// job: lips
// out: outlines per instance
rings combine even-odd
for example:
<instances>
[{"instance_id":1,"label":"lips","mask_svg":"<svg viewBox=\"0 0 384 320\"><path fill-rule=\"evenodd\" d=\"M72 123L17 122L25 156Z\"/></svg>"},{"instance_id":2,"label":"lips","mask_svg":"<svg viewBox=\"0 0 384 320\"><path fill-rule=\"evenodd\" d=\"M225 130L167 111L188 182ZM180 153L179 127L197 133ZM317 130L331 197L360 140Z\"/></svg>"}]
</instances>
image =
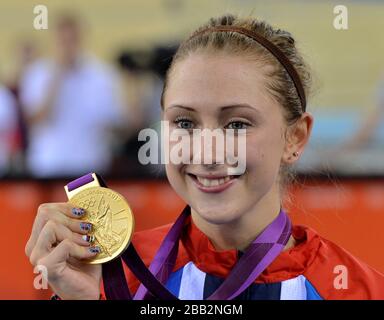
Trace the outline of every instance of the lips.
<instances>
[{"instance_id":1,"label":"lips","mask_svg":"<svg viewBox=\"0 0 384 320\"><path fill-rule=\"evenodd\" d=\"M215 186L222 185L230 180L232 178L229 176L227 176L223 178L205 178L197 176L196 177L198 182L204 186L207 187L211 187Z\"/></svg>"},{"instance_id":2,"label":"lips","mask_svg":"<svg viewBox=\"0 0 384 320\"><path fill-rule=\"evenodd\" d=\"M228 175L224 176L220 176L216 175L217 176L209 175L198 175L190 174L189 172L188 176L190 176L194 182L198 189L204 192L219 192L223 191L232 185L239 176Z\"/></svg>"}]
</instances>

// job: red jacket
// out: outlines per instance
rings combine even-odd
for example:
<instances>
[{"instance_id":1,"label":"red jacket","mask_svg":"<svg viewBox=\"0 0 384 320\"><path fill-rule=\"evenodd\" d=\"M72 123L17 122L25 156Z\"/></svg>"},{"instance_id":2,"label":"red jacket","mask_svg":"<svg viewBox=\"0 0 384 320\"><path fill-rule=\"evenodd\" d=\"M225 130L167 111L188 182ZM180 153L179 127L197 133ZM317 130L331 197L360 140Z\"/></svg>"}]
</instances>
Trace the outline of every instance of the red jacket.
<instances>
[{"instance_id":1,"label":"red jacket","mask_svg":"<svg viewBox=\"0 0 384 320\"><path fill-rule=\"evenodd\" d=\"M296 241L296 245L292 248L282 252L275 260L256 280L254 286L248 294L246 299L384 299L384 275L365 264L345 250L332 242L323 238L310 228L298 225L293 227L292 234ZM194 299L203 299L206 291L212 291L209 287L227 276L237 260L237 250L217 251L205 234L200 231L189 216L180 244L177 260L167 287L181 298ZM133 244L146 265L149 266L155 254L171 225L171 224L152 229L135 233L133 239ZM126 276L130 291L135 293L140 283L132 274L126 266L125 268ZM188 288L189 282L194 286ZM188 279L183 283L183 278Z\"/></svg>"}]
</instances>

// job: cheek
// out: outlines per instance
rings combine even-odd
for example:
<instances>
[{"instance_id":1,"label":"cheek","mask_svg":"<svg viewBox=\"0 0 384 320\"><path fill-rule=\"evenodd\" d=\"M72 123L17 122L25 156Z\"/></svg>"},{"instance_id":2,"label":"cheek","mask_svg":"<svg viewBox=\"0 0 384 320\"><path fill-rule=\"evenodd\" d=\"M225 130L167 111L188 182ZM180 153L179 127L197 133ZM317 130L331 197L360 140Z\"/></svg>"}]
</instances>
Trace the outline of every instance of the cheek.
<instances>
[{"instance_id":1,"label":"cheek","mask_svg":"<svg viewBox=\"0 0 384 320\"><path fill-rule=\"evenodd\" d=\"M181 176L177 165L173 165L172 163L169 163L165 165L165 168L167 177L171 184L178 183L180 183Z\"/></svg>"},{"instance_id":2,"label":"cheek","mask_svg":"<svg viewBox=\"0 0 384 320\"><path fill-rule=\"evenodd\" d=\"M179 165L175 165L171 163L169 163L165 165L165 167L167 178L170 184L177 194L183 198L184 198L186 190L186 184L185 177L181 172L180 167Z\"/></svg>"},{"instance_id":3,"label":"cheek","mask_svg":"<svg viewBox=\"0 0 384 320\"><path fill-rule=\"evenodd\" d=\"M279 170L280 166L281 158L283 150L283 145L281 139L279 135L275 133L275 134L254 135L247 138L247 160L246 162L248 171L251 176L256 176L257 179L264 180L263 177L268 180L275 178Z\"/></svg>"}]
</instances>

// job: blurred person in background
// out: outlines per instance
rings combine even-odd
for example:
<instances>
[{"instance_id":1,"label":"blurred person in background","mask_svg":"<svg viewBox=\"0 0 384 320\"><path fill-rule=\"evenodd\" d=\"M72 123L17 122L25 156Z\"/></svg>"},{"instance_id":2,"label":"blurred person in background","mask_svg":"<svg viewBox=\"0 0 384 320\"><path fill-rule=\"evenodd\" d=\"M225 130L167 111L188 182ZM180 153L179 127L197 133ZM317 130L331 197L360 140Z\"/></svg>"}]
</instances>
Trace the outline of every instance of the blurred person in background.
<instances>
[{"instance_id":1,"label":"blurred person in background","mask_svg":"<svg viewBox=\"0 0 384 320\"><path fill-rule=\"evenodd\" d=\"M14 148L15 134L16 129L17 125L17 114L15 105L15 101L11 93L5 87L0 85L0 177L7 175L10 171L10 166Z\"/></svg>"},{"instance_id":2,"label":"blurred person in background","mask_svg":"<svg viewBox=\"0 0 384 320\"><path fill-rule=\"evenodd\" d=\"M29 145L27 153L27 165L31 174L36 177L56 177L73 176L91 170L107 173L110 166L112 155L113 129L126 123L125 114L121 107L115 76L111 69L104 65L91 55L85 53L83 46L83 30L80 19L70 14L64 14L57 18L54 32L55 40L55 56L51 59L44 59L36 62L29 67L22 80L20 96L29 127Z\"/></svg>"},{"instance_id":3,"label":"blurred person in background","mask_svg":"<svg viewBox=\"0 0 384 320\"><path fill-rule=\"evenodd\" d=\"M174 54L176 50L176 46L168 46L164 47L160 46L147 51L123 51L118 57L117 62L120 70L121 78L124 94L124 104L129 113L134 115L135 121L128 126L125 126L123 131L120 135L123 139L121 146L120 155L113 167L119 174L140 176L156 174L158 176L164 174L161 166L151 165L147 165L143 166L138 160L137 154L143 142L138 140L138 135L141 129L149 127L158 131L160 136L160 130L159 123L161 112L160 100L164 82L165 75Z\"/></svg>"},{"instance_id":4,"label":"blurred person in background","mask_svg":"<svg viewBox=\"0 0 384 320\"><path fill-rule=\"evenodd\" d=\"M19 175L23 175L25 172L25 159L28 141L27 140L28 134L26 121L20 99L20 85L26 70L27 70L30 65L35 62L38 56L38 47L34 38L23 38L17 42L14 52L15 68L11 74L6 78L6 85L15 99L15 104L17 121L14 139L14 150L12 160L12 165L10 169L10 173L12 176Z\"/></svg>"}]
</instances>

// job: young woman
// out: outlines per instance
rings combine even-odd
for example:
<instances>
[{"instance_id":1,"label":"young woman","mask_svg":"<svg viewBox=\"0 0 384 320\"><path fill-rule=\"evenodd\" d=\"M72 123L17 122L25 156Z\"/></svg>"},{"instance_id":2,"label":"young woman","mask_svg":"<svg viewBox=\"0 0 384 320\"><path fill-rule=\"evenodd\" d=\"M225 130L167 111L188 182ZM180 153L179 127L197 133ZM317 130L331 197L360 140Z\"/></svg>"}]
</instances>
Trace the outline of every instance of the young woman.
<instances>
[{"instance_id":1,"label":"young woman","mask_svg":"<svg viewBox=\"0 0 384 320\"><path fill-rule=\"evenodd\" d=\"M179 299L235 298L241 299L384 299L384 277L333 243L324 239L311 229L303 226L290 226L282 209L284 188L288 182L289 167L298 160L309 139L313 122L313 116L306 111L306 101L310 88L311 76L289 33L272 27L264 22L227 15L210 21L182 43L168 72L162 98L163 120L168 121L172 129L246 129L246 170L239 175L228 175L228 163L196 164L166 164L167 176L171 185L187 204L176 260L163 282L167 289ZM39 209L26 250L32 264L43 264L48 268L49 282L55 293L63 299L100 299L101 265L82 265L79 260L96 256L100 249L82 239L89 229L76 219L85 212L79 208L72 208L68 203L44 204ZM150 265L163 239L169 232L171 226L167 225L151 230L135 233L133 243L146 265ZM126 268L127 282L132 294L140 290L139 297L146 298L145 291L130 270ZM264 243L271 234L277 235L280 247L277 251ZM224 282L226 287L225 294L216 291ZM270 231L277 223L280 231ZM244 271L251 264L253 269Z\"/></svg>"}]
</instances>

